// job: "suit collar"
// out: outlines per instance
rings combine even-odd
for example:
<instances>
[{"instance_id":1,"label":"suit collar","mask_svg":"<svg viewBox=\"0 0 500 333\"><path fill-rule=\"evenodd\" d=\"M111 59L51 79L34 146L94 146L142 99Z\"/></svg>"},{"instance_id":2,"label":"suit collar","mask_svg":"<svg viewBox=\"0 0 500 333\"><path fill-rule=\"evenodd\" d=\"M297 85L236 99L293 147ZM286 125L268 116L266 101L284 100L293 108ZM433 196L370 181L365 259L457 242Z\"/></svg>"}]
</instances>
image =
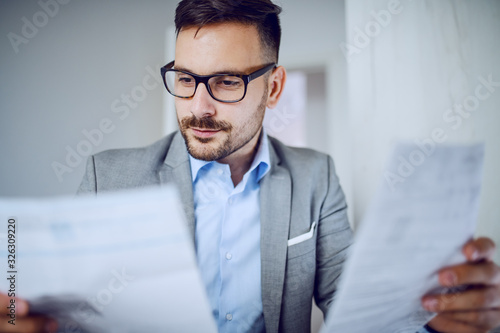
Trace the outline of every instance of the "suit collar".
<instances>
[{"instance_id":1,"label":"suit collar","mask_svg":"<svg viewBox=\"0 0 500 333\"><path fill-rule=\"evenodd\" d=\"M164 162L160 167L158 171L161 187L168 183L174 183L179 193L184 210L186 215L188 228L194 245L195 226L194 205L190 167L188 155L184 140L179 131L173 134L172 141L166 154Z\"/></svg>"},{"instance_id":2,"label":"suit collar","mask_svg":"<svg viewBox=\"0 0 500 333\"><path fill-rule=\"evenodd\" d=\"M178 130L173 135L171 144L165 158L164 163L165 164L170 167L175 168L184 163L188 161L188 154L183 137Z\"/></svg>"}]
</instances>

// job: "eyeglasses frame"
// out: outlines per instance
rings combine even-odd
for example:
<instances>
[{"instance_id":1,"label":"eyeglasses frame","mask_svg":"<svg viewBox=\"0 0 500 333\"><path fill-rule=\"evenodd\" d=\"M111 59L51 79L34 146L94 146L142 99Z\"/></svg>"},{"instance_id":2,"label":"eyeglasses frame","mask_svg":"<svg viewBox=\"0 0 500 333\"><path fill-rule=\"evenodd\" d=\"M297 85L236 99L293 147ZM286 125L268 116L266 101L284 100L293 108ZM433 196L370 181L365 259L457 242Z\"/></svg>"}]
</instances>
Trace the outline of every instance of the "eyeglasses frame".
<instances>
[{"instance_id":1,"label":"eyeglasses frame","mask_svg":"<svg viewBox=\"0 0 500 333\"><path fill-rule=\"evenodd\" d=\"M199 83L203 83L207 89L211 97L217 101L225 103L236 103L244 99L246 95L247 89L248 84L253 80L263 75L270 70L276 68L276 63L269 64L247 75L236 74L230 73L221 73L209 75L198 75L187 71L174 69L172 67L174 66L175 60L169 63L161 68L161 73L162 77L165 87L170 94L174 96L179 98L188 99L192 98L195 94ZM219 76L233 76L238 77L242 79L244 83L244 91L243 95L240 99L228 101L218 99L213 95L212 91L208 82L212 77L216 77ZM167 72L178 72L190 75L195 79L195 87L194 91L192 95L187 97L185 96L180 96L175 94L169 90L165 77Z\"/></svg>"}]
</instances>

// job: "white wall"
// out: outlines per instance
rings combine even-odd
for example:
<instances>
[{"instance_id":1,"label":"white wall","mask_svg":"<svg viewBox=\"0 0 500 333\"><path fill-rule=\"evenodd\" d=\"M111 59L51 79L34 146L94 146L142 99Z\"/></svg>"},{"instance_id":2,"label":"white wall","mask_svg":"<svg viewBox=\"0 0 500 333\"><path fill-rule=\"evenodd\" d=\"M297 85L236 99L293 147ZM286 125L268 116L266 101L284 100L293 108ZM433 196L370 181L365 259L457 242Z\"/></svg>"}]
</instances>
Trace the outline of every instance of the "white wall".
<instances>
[{"instance_id":1,"label":"white wall","mask_svg":"<svg viewBox=\"0 0 500 333\"><path fill-rule=\"evenodd\" d=\"M353 141L353 171L355 222L359 222L382 174L383 165L393 143L400 139L413 140L430 138L433 129L441 128L447 137L446 143L461 143L486 142L486 154L480 212L477 231L481 235L487 235L500 244L500 206L498 200L500 157L500 86L494 87L493 93L481 88L480 93L489 95L463 117L449 109L473 101L477 86L481 84L481 77L486 79L491 75L495 82L500 82L500 1L401 1L390 22L366 42L357 31L371 25L375 20L370 12L390 9L391 2L386 0L364 0L360 1L348 1L346 7L347 33L347 44L359 47L349 58L348 76L349 84L351 130L354 134ZM500 250L495 258L500 262ZM450 115L457 118L451 120Z\"/></svg>"}]
</instances>

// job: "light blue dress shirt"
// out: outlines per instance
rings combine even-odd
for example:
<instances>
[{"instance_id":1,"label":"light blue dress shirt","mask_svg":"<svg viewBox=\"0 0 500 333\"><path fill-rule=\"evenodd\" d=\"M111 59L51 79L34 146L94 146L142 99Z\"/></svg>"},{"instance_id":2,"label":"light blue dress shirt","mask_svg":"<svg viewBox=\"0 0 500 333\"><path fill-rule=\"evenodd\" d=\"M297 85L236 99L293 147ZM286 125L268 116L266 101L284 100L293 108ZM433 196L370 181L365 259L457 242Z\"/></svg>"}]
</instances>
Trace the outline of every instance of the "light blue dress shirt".
<instances>
[{"instance_id":1,"label":"light blue dress shirt","mask_svg":"<svg viewBox=\"0 0 500 333\"><path fill-rule=\"evenodd\" d=\"M260 243L260 180L270 169L270 161L267 135L262 133L259 147L250 168L235 188L232 182L229 165L198 160L190 156L196 225L195 230L195 241L198 266L206 289L210 305L220 333L265 332L264 320L262 310Z\"/></svg>"}]
</instances>

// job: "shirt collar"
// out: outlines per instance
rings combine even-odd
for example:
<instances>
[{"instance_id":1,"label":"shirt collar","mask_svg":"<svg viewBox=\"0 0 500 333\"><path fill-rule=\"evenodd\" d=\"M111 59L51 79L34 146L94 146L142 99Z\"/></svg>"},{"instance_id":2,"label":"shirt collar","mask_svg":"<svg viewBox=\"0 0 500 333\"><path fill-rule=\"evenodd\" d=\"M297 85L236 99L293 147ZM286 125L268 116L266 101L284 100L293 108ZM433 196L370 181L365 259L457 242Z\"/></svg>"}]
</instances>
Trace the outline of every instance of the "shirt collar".
<instances>
[{"instance_id":1,"label":"shirt collar","mask_svg":"<svg viewBox=\"0 0 500 333\"><path fill-rule=\"evenodd\" d=\"M250 174L253 170L257 169L257 182L268 172L270 164L270 159L268 139L267 134L264 128L262 128L261 137L259 141L259 146L256 154L249 169L246 174ZM212 161L207 161L199 160L195 158L188 154L190 162L192 179L193 183L195 181L198 174L201 169L208 164L212 164L216 162Z\"/></svg>"}]
</instances>

